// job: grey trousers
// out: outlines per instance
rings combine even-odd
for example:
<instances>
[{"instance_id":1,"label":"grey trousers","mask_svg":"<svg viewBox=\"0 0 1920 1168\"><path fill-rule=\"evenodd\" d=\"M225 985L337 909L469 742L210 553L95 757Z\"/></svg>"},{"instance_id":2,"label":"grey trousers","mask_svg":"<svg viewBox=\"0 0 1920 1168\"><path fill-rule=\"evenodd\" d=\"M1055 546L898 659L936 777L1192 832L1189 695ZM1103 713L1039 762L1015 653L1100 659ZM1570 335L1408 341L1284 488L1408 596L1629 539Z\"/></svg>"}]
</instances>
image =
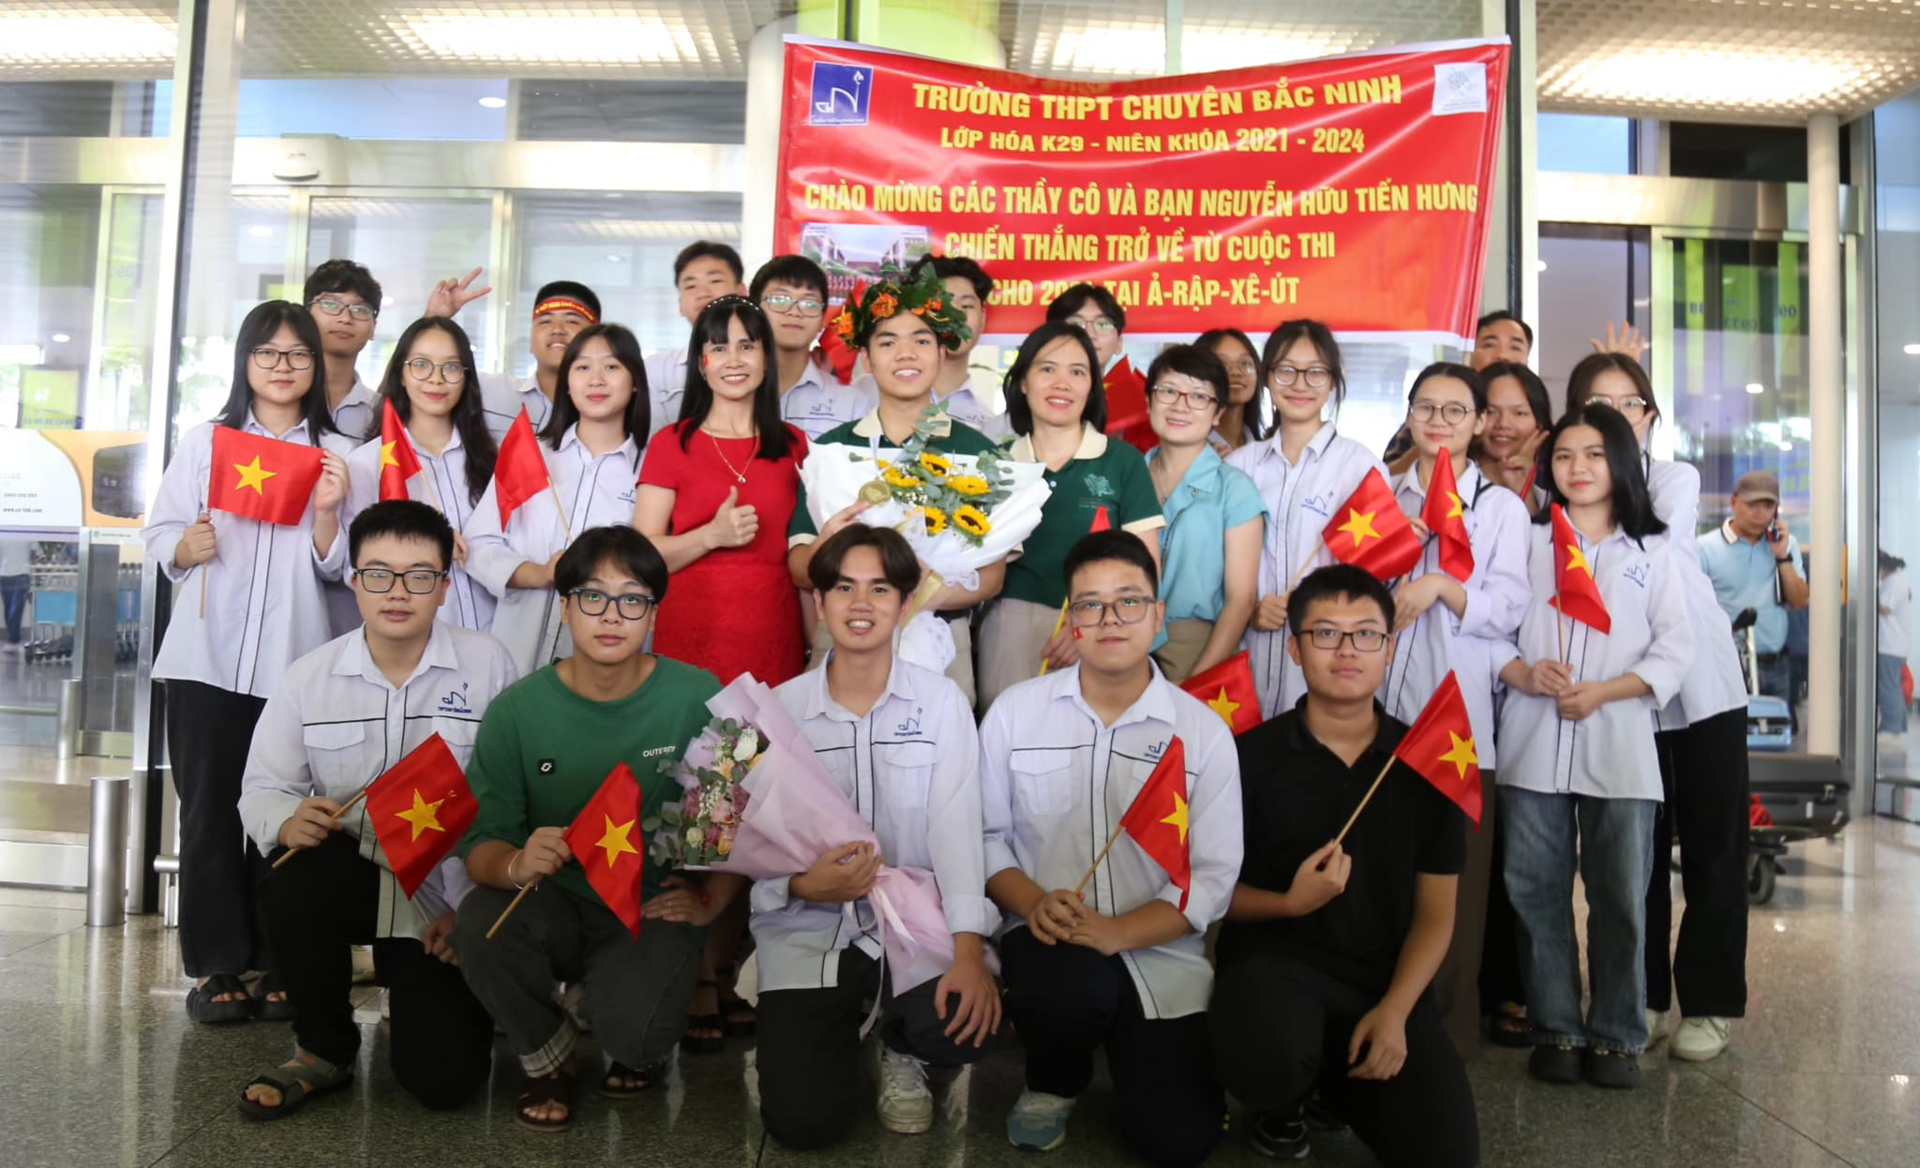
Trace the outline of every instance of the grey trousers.
<instances>
[{"instance_id":1,"label":"grey trousers","mask_svg":"<svg viewBox=\"0 0 1920 1168\"><path fill-rule=\"evenodd\" d=\"M485 935L516 893L480 886L466 896L457 913L456 940L461 968L474 995L504 1030L528 1075L549 1075L572 1058L580 1033L554 999L555 981L582 982L585 994L582 1010L607 1055L631 1068L645 1068L668 1054L685 1031L688 1006L697 978L706 932L683 924L647 920L637 941L609 909L554 886L530 893L490 942Z\"/></svg>"}]
</instances>

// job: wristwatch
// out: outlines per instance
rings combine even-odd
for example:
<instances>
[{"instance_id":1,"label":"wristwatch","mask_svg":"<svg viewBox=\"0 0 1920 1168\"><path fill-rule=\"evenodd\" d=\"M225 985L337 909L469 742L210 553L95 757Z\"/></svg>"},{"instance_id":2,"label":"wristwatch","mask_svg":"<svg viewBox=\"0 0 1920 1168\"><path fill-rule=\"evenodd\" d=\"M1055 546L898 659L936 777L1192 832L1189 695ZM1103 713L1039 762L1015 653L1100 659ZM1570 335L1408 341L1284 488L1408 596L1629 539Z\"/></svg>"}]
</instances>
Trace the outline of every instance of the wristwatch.
<instances>
[{"instance_id":1,"label":"wristwatch","mask_svg":"<svg viewBox=\"0 0 1920 1168\"><path fill-rule=\"evenodd\" d=\"M1782 557L1776 557L1776 564L1779 565L1791 564L1792 560L1791 556L1784 556Z\"/></svg>"}]
</instances>

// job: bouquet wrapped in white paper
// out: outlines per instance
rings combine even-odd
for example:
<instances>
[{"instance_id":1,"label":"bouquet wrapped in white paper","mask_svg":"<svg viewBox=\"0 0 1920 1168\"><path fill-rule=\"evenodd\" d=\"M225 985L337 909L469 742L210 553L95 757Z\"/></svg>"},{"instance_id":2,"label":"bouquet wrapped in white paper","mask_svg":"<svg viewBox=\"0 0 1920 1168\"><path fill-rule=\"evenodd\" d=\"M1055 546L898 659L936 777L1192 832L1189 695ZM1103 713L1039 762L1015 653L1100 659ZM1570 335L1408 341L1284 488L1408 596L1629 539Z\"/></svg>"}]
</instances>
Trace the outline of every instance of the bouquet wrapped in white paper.
<instances>
[{"instance_id":1,"label":"bouquet wrapped in white paper","mask_svg":"<svg viewBox=\"0 0 1920 1168\"><path fill-rule=\"evenodd\" d=\"M1042 464L1018 462L996 454L969 455L940 453L927 448L937 422L946 415L944 403L934 403L922 415L905 446L812 445L800 471L811 519L819 530L832 515L860 500L870 504L857 518L868 525L892 527L905 536L923 565L943 582L977 588L978 569L1008 557L1039 524L1051 489ZM938 672L952 659L953 646L944 626L924 611L900 631L899 652L907 659Z\"/></svg>"}]
</instances>

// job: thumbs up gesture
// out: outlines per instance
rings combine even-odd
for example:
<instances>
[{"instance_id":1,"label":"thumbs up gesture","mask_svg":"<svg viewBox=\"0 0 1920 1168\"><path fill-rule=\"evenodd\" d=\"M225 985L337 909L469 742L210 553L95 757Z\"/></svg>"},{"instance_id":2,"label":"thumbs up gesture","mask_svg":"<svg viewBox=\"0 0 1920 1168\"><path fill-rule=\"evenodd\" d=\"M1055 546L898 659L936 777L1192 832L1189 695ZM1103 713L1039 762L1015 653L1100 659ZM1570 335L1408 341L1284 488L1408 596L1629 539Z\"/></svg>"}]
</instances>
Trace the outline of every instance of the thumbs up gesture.
<instances>
[{"instance_id":1,"label":"thumbs up gesture","mask_svg":"<svg viewBox=\"0 0 1920 1168\"><path fill-rule=\"evenodd\" d=\"M755 508L751 505L740 505L738 487L730 490L726 499L717 510L714 517L704 529L706 544L709 550L741 547L753 541L758 532L759 522Z\"/></svg>"}]
</instances>

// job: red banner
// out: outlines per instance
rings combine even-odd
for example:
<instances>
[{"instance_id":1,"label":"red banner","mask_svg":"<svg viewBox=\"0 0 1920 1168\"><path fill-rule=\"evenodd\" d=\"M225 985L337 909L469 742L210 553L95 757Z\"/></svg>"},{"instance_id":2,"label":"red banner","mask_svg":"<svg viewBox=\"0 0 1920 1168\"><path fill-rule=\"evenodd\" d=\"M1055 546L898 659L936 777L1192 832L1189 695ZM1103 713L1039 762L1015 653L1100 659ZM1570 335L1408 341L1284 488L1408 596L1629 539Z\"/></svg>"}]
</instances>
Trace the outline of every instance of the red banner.
<instances>
[{"instance_id":1,"label":"red banner","mask_svg":"<svg viewBox=\"0 0 1920 1168\"><path fill-rule=\"evenodd\" d=\"M1471 339L1479 306L1508 51L1502 39L1167 78L1099 83L1056 81L839 43L788 40L775 248L810 256L827 268L836 298L858 281L931 252L975 257L995 277L989 332L1017 336L1042 323L1047 303L1074 282L1108 286L1126 310L1130 335L1188 338L1205 328L1234 325L1260 337L1285 318L1315 316L1342 333L1426 333Z\"/></svg>"}]
</instances>

